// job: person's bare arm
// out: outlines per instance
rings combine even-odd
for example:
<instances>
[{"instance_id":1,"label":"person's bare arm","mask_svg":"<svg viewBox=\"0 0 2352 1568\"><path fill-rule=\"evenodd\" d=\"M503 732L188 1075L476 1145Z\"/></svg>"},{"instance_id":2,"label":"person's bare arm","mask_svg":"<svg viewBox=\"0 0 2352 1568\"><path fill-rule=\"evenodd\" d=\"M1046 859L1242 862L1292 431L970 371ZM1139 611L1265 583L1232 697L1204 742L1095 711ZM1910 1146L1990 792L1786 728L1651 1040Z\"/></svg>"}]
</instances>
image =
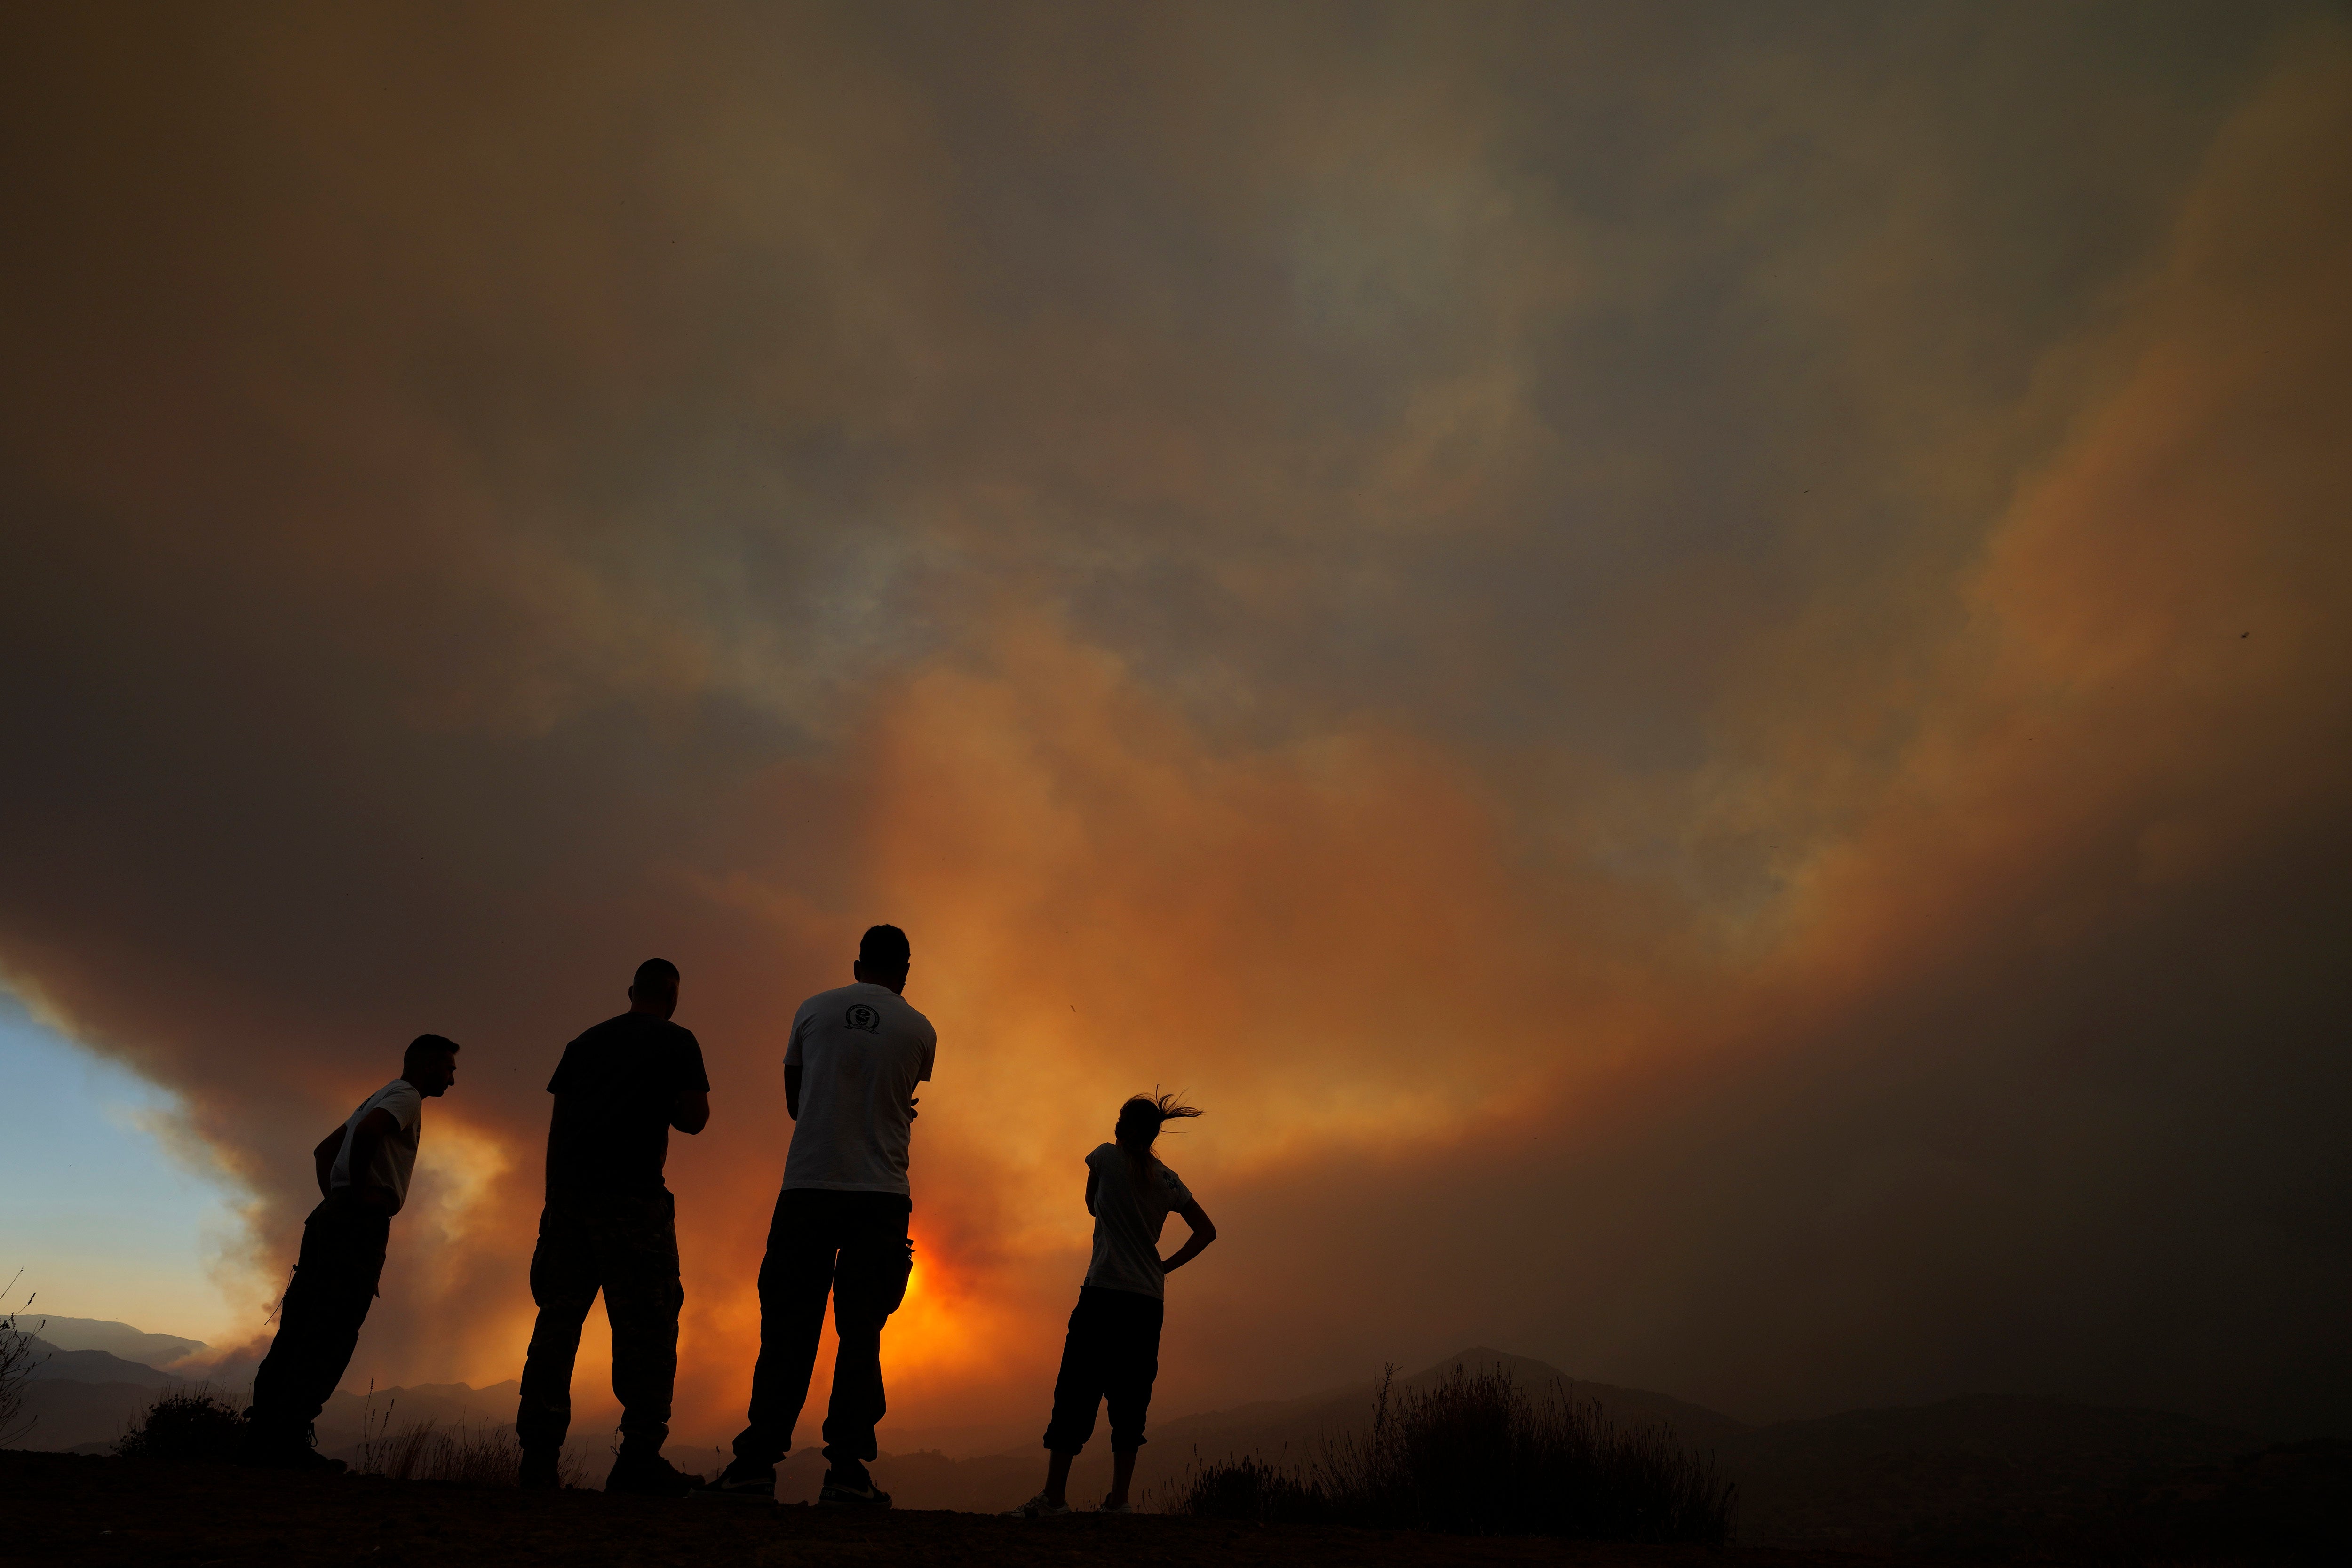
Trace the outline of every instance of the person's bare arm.
<instances>
[{"instance_id":1,"label":"person's bare arm","mask_svg":"<svg viewBox=\"0 0 2352 1568\"><path fill-rule=\"evenodd\" d=\"M332 1167L341 1149L346 1133L346 1126L339 1125L314 1148L313 1154L317 1181L322 1197L330 1195Z\"/></svg>"},{"instance_id":2,"label":"person's bare arm","mask_svg":"<svg viewBox=\"0 0 2352 1568\"><path fill-rule=\"evenodd\" d=\"M1192 1235L1179 1250L1162 1263L1163 1272L1173 1271L1199 1256L1216 1237L1215 1226L1195 1199L1187 1203L1178 1211L1191 1228Z\"/></svg>"},{"instance_id":3,"label":"person's bare arm","mask_svg":"<svg viewBox=\"0 0 2352 1568\"><path fill-rule=\"evenodd\" d=\"M1086 1206L1089 1215L1093 1215L1097 1213L1096 1206L1099 1180L1099 1173L1090 1167L1087 1183L1085 1196Z\"/></svg>"},{"instance_id":4,"label":"person's bare arm","mask_svg":"<svg viewBox=\"0 0 2352 1568\"><path fill-rule=\"evenodd\" d=\"M388 1212L396 1208L398 1200L394 1194L373 1180L373 1156L383 1140L397 1133L400 1125L391 1111L380 1106L369 1112L352 1131L352 1151L348 1168L351 1173L350 1190L362 1204Z\"/></svg>"},{"instance_id":5,"label":"person's bare arm","mask_svg":"<svg viewBox=\"0 0 2352 1568\"><path fill-rule=\"evenodd\" d=\"M680 1092L675 1099L669 1125L687 1135L698 1135L708 1124L710 1112L708 1090L688 1090Z\"/></svg>"}]
</instances>

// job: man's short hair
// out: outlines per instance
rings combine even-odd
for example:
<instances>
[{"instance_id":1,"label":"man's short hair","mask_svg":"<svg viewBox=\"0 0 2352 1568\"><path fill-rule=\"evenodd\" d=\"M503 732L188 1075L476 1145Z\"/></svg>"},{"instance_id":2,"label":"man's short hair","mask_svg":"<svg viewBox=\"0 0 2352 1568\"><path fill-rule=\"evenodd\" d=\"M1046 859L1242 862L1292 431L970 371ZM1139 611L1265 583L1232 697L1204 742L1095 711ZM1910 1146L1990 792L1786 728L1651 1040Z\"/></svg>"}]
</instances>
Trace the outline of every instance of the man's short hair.
<instances>
[{"instance_id":1,"label":"man's short hair","mask_svg":"<svg viewBox=\"0 0 2352 1568\"><path fill-rule=\"evenodd\" d=\"M663 994L677 991L681 975L676 965L665 959L652 958L641 963L635 973L632 988L657 994Z\"/></svg>"},{"instance_id":2,"label":"man's short hair","mask_svg":"<svg viewBox=\"0 0 2352 1568\"><path fill-rule=\"evenodd\" d=\"M421 1059L445 1054L454 1058L460 1048L457 1042L436 1034L427 1034L418 1036L406 1047L404 1054L404 1065Z\"/></svg>"},{"instance_id":3,"label":"man's short hair","mask_svg":"<svg viewBox=\"0 0 2352 1568\"><path fill-rule=\"evenodd\" d=\"M900 971L908 967L910 961L910 945L905 932L894 925L879 924L867 929L861 940L858 961L864 965L887 973Z\"/></svg>"}]
</instances>

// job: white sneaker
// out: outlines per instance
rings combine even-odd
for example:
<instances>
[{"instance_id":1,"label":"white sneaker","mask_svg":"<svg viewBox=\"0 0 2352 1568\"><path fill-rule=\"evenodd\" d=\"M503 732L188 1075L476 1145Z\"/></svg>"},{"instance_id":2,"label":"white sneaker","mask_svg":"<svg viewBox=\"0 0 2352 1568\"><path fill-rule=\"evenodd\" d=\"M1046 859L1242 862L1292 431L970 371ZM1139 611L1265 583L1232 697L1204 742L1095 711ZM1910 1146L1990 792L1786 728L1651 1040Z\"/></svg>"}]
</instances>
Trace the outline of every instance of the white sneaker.
<instances>
[{"instance_id":1,"label":"white sneaker","mask_svg":"<svg viewBox=\"0 0 2352 1568\"><path fill-rule=\"evenodd\" d=\"M1136 1512L1131 1501L1126 1501L1112 1503L1106 1501L1096 1510L1098 1514L1122 1516L1130 1515Z\"/></svg>"},{"instance_id":2,"label":"white sneaker","mask_svg":"<svg viewBox=\"0 0 2352 1568\"><path fill-rule=\"evenodd\" d=\"M1066 1516L1073 1512L1066 1502L1053 1502L1042 1492L1015 1509L1008 1510L1003 1517L1032 1519Z\"/></svg>"}]
</instances>

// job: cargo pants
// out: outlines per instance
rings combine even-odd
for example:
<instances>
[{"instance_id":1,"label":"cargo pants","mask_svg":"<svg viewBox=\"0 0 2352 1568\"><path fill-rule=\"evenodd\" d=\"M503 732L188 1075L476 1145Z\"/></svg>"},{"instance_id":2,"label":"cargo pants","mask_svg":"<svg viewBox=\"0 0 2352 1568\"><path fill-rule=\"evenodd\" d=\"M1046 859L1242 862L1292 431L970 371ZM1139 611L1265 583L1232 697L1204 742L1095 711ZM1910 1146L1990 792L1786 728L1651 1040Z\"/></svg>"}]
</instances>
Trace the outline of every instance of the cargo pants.
<instances>
[{"instance_id":1,"label":"cargo pants","mask_svg":"<svg viewBox=\"0 0 2352 1568\"><path fill-rule=\"evenodd\" d=\"M560 1449L568 1433L572 1410L571 1384L579 1340L588 1312L601 1290L612 1332L612 1383L624 1412L621 1426L625 1447L659 1449L667 1436L676 1374L678 1321L683 1297L676 1237L674 1197L666 1189L656 1193L551 1202L543 1210L529 1279L539 1311L522 1376L516 1431L522 1447L530 1450Z\"/></svg>"}]
</instances>

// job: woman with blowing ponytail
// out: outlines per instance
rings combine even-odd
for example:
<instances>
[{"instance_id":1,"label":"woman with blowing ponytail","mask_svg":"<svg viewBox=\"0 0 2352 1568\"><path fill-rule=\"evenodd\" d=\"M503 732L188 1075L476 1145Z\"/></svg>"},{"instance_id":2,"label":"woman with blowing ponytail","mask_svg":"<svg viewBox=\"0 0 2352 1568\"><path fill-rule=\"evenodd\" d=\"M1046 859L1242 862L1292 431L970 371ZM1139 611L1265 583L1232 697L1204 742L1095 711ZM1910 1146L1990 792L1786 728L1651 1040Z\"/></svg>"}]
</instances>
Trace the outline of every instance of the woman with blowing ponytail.
<instances>
[{"instance_id":1,"label":"woman with blowing ponytail","mask_svg":"<svg viewBox=\"0 0 2352 1568\"><path fill-rule=\"evenodd\" d=\"M1183 1183L1152 1151L1164 1122L1202 1114L1172 1095L1131 1097L1119 1110L1113 1140L1087 1155L1087 1207L1095 1217L1093 1257L1068 1328L1045 1444L1050 1455L1045 1489L1012 1513L1029 1519L1068 1514L1066 1489L1072 1461L1093 1434L1100 1404L1108 1399L1114 1465L1113 1485L1099 1511L1129 1512L1129 1493L1157 1369L1166 1273L1189 1262L1216 1238L1215 1227ZM1192 1232L1182 1247L1164 1260L1158 1255L1160 1232L1171 1211L1181 1215Z\"/></svg>"}]
</instances>

